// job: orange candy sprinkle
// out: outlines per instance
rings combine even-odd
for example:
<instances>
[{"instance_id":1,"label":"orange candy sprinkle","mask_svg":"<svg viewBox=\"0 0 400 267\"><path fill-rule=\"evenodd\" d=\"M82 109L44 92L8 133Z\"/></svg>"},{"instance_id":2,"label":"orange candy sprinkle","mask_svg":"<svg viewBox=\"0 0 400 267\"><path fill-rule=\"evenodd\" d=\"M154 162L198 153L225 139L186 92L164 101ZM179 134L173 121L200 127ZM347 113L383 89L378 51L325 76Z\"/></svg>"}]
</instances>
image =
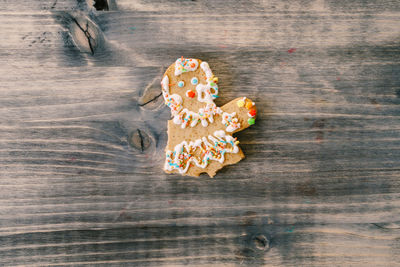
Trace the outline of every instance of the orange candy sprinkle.
<instances>
[{"instance_id":1,"label":"orange candy sprinkle","mask_svg":"<svg viewBox=\"0 0 400 267\"><path fill-rule=\"evenodd\" d=\"M188 91L187 94L188 97L193 98L195 97L195 92L191 90L192 91Z\"/></svg>"},{"instance_id":2,"label":"orange candy sprinkle","mask_svg":"<svg viewBox=\"0 0 400 267\"><path fill-rule=\"evenodd\" d=\"M252 108L253 105L251 101L247 101L245 105L246 108L248 109Z\"/></svg>"}]
</instances>

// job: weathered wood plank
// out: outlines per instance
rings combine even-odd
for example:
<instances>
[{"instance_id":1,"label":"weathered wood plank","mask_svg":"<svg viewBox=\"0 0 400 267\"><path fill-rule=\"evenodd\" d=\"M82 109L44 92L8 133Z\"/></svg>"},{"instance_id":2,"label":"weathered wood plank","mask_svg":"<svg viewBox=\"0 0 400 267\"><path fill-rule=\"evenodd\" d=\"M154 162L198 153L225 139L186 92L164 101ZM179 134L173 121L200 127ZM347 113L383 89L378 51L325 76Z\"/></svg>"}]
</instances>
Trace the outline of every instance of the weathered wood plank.
<instances>
[{"instance_id":1,"label":"weathered wood plank","mask_svg":"<svg viewBox=\"0 0 400 267\"><path fill-rule=\"evenodd\" d=\"M375 226L362 224L354 225L327 225L323 226L291 225L284 225L276 226L273 222L260 228L261 221L251 215L234 227L224 226L200 227L196 226L188 227L171 226L167 228L161 227L152 227L124 228L104 230L64 231L49 233L34 233L28 237L24 235L14 235L2 240L4 242L13 242L14 246L0 248L3 256L0 262L19 264L39 265L92 264L128 264L149 265L162 263L171 266L178 264L190 263L209 265L217 262L234 263L249 265L294 266L301 264L309 264L310 260L307 255L312 255L313 260L321 265L330 264L333 259L338 266L354 264L382 266L386 264L397 265L396 255L399 251L396 240L399 236ZM259 242L263 236L269 243ZM343 255L339 259L336 255Z\"/></svg>"},{"instance_id":2,"label":"weathered wood plank","mask_svg":"<svg viewBox=\"0 0 400 267\"><path fill-rule=\"evenodd\" d=\"M99 12L86 4L94 1L48 1L26 2L4 1L0 17L0 78L0 265L20 266L67 265L100 265L177 266L181 265L318 266L396 266L398 260L400 233L400 167L400 110L399 3L395 1L245 1L111 1L110 11ZM162 170L163 150L166 143L166 121L170 114L160 101L144 106L141 98L146 91L157 90L159 79L165 67L181 55L201 58L209 62L220 81L221 96L216 103L221 104L243 94L255 100L260 110L257 125L237 135L247 158L239 164L224 169L213 179L202 177L196 179L164 174ZM102 38L93 53L77 46L73 17L82 22L90 18ZM139 130L148 136L150 145L143 150L133 144L132 137Z\"/></svg>"}]
</instances>

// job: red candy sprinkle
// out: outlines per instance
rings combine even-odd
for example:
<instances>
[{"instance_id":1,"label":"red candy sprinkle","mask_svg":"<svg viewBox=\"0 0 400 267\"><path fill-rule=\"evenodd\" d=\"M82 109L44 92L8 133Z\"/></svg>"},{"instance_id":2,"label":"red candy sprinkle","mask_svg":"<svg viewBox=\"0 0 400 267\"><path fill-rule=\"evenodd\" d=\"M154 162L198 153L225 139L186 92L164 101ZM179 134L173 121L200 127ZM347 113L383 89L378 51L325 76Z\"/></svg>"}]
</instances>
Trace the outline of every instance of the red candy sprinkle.
<instances>
[{"instance_id":1,"label":"red candy sprinkle","mask_svg":"<svg viewBox=\"0 0 400 267\"><path fill-rule=\"evenodd\" d=\"M255 109L251 109L249 112L249 113L253 118L256 114L256 110Z\"/></svg>"},{"instance_id":2,"label":"red candy sprinkle","mask_svg":"<svg viewBox=\"0 0 400 267\"><path fill-rule=\"evenodd\" d=\"M188 97L193 98L195 97L195 92L194 91L190 91L188 92L187 93Z\"/></svg>"}]
</instances>

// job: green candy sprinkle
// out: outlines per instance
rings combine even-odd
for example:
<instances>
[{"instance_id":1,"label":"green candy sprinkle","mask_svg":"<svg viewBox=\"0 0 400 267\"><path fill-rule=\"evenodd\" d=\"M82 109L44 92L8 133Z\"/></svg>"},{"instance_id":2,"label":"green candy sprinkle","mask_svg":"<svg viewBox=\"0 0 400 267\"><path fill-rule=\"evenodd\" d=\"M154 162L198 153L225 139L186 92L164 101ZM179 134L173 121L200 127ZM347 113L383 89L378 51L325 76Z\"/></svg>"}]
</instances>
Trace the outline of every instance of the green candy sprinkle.
<instances>
[{"instance_id":1,"label":"green candy sprinkle","mask_svg":"<svg viewBox=\"0 0 400 267\"><path fill-rule=\"evenodd\" d=\"M251 125L255 124L255 119L253 118L249 118L248 120L248 124Z\"/></svg>"}]
</instances>

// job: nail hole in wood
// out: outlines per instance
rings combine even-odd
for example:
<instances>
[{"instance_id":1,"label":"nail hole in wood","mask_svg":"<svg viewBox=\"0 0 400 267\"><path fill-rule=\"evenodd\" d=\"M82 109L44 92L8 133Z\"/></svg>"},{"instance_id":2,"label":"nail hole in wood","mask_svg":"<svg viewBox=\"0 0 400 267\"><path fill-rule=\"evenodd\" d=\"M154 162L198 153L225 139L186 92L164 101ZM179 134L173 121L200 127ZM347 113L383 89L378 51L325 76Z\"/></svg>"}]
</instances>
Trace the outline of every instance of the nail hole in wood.
<instances>
[{"instance_id":1,"label":"nail hole in wood","mask_svg":"<svg viewBox=\"0 0 400 267\"><path fill-rule=\"evenodd\" d=\"M151 140L149 136L145 131L138 129L134 131L133 131L130 136L128 140L130 145L140 151L143 152L147 149L148 149L151 143Z\"/></svg>"},{"instance_id":2,"label":"nail hole in wood","mask_svg":"<svg viewBox=\"0 0 400 267\"><path fill-rule=\"evenodd\" d=\"M258 235L254 237L253 240L255 246L258 250L262 250L265 251L269 249L269 240L263 235Z\"/></svg>"}]
</instances>

